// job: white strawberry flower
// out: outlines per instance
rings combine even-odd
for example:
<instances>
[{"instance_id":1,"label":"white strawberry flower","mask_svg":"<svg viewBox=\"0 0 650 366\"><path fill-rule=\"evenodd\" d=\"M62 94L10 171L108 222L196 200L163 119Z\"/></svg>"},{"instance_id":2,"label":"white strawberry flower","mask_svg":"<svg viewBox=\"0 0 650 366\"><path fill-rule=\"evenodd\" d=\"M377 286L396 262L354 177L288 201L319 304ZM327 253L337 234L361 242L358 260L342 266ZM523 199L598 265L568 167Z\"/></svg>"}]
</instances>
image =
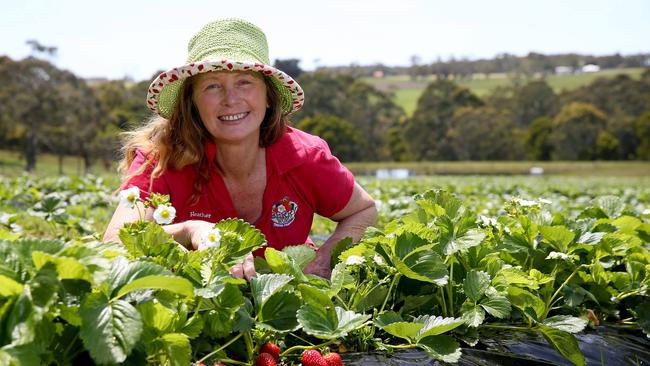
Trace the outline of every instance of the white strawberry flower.
<instances>
[{"instance_id":1,"label":"white strawberry flower","mask_svg":"<svg viewBox=\"0 0 650 366\"><path fill-rule=\"evenodd\" d=\"M538 203L535 201L527 200L519 198L515 198L514 201L520 205L524 207L530 207L535 205Z\"/></svg>"},{"instance_id":2,"label":"white strawberry flower","mask_svg":"<svg viewBox=\"0 0 650 366\"><path fill-rule=\"evenodd\" d=\"M154 210L153 216L156 222L161 225L171 224L175 217L176 211L174 207L170 205L161 204Z\"/></svg>"},{"instance_id":3,"label":"white strawberry flower","mask_svg":"<svg viewBox=\"0 0 650 366\"><path fill-rule=\"evenodd\" d=\"M208 230L202 235L201 242L201 247L204 248L210 248L217 247L220 245L221 233L219 229L215 228Z\"/></svg>"},{"instance_id":4,"label":"white strawberry flower","mask_svg":"<svg viewBox=\"0 0 650 366\"><path fill-rule=\"evenodd\" d=\"M567 254L559 252L551 251L546 258L547 259L559 259L566 260L570 258L571 257Z\"/></svg>"},{"instance_id":5,"label":"white strawberry flower","mask_svg":"<svg viewBox=\"0 0 650 366\"><path fill-rule=\"evenodd\" d=\"M134 208L136 203L140 198L140 191L138 187L134 186L124 190L120 191L119 196L120 200L120 204L121 204L129 208Z\"/></svg>"},{"instance_id":6,"label":"white strawberry flower","mask_svg":"<svg viewBox=\"0 0 650 366\"><path fill-rule=\"evenodd\" d=\"M373 256L373 259L376 264L380 266L382 266L386 264L382 256L376 254L376 255Z\"/></svg>"},{"instance_id":7,"label":"white strawberry flower","mask_svg":"<svg viewBox=\"0 0 650 366\"><path fill-rule=\"evenodd\" d=\"M479 214L477 217L479 223L485 226L492 226L496 227L497 225L497 221L495 218L482 215Z\"/></svg>"},{"instance_id":8,"label":"white strawberry flower","mask_svg":"<svg viewBox=\"0 0 650 366\"><path fill-rule=\"evenodd\" d=\"M352 255L347 258L345 262L345 265L359 265L365 262L365 258L361 256Z\"/></svg>"}]
</instances>

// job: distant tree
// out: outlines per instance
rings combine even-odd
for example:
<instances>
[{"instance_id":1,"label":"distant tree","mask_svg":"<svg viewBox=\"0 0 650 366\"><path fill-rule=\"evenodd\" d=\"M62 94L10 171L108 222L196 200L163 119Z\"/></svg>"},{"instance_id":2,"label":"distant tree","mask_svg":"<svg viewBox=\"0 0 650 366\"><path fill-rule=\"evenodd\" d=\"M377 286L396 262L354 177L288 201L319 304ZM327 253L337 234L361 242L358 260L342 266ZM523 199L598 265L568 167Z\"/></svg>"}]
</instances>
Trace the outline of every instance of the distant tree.
<instances>
[{"instance_id":1,"label":"distant tree","mask_svg":"<svg viewBox=\"0 0 650 366\"><path fill-rule=\"evenodd\" d=\"M102 105L106 107L110 123L114 125L121 130L129 130L141 124L151 113L143 101L146 95L149 84L149 80L142 81L134 84L123 80L113 80L92 85L93 90L99 99Z\"/></svg>"},{"instance_id":2,"label":"distant tree","mask_svg":"<svg viewBox=\"0 0 650 366\"><path fill-rule=\"evenodd\" d=\"M447 80L438 80L429 84L419 99L416 110L408 122L404 132L404 136L410 156L417 160L449 159L453 157L454 153L446 139L455 111L462 107L477 107L484 105L482 101L467 89Z\"/></svg>"},{"instance_id":3,"label":"distant tree","mask_svg":"<svg viewBox=\"0 0 650 366\"><path fill-rule=\"evenodd\" d=\"M643 114L637 119L635 124L636 134L637 138L639 142L637 148L637 158L645 160L650 160L650 111Z\"/></svg>"},{"instance_id":4,"label":"distant tree","mask_svg":"<svg viewBox=\"0 0 650 366\"><path fill-rule=\"evenodd\" d=\"M605 131L606 121L606 115L591 104L579 103L566 104L554 119L550 140L553 142L552 155L553 160L593 160L598 158L597 141L602 131Z\"/></svg>"},{"instance_id":5,"label":"distant tree","mask_svg":"<svg viewBox=\"0 0 650 366\"><path fill-rule=\"evenodd\" d=\"M516 125L520 127L527 127L536 119L543 116L552 117L557 113L559 105L558 98L550 86L543 80L532 81L516 89L514 93L513 108L513 118Z\"/></svg>"},{"instance_id":6,"label":"distant tree","mask_svg":"<svg viewBox=\"0 0 650 366\"><path fill-rule=\"evenodd\" d=\"M539 117L533 121L533 123L528 127L525 142L526 147L529 158L533 160L547 161L551 159L551 154L553 145L550 139L553 123L551 118L547 117Z\"/></svg>"},{"instance_id":7,"label":"distant tree","mask_svg":"<svg viewBox=\"0 0 650 366\"><path fill-rule=\"evenodd\" d=\"M417 79L426 75L426 67L423 65L421 65L421 57L417 55L411 55L410 60L411 64L408 70L408 73L412 81L418 80Z\"/></svg>"},{"instance_id":8,"label":"distant tree","mask_svg":"<svg viewBox=\"0 0 650 366\"><path fill-rule=\"evenodd\" d=\"M405 121L404 121L390 128L387 133L386 140L387 145L391 160L396 161L407 161L414 160L409 154L407 146L408 145L404 138L404 132Z\"/></svg>"},{"instance_id":9,"label":"distant tree","mask_svg":"<svg viewBox=\"0 0 650 366\"><path fill-rule=\"evenodd\" d=\"M27 44L32 48L32 53L35 57L39 54L43 54L52 57L56 56L58 49L57 47L51 46L46 46L42 44L36 40L27 40L26 43Z\"/></svg>"},{"instance_id":10,"label":"distant tree","mask_svg":"<svg viewBox=\"0 0 650 366\"><path fill-rule=\"evenodd\" d=\"M596 140L596 158L602 160L615 160L620 158L621 154L621 145L618 139L608 131L604 130L600 131Z\"/></svg>"},{"instance_id":11,"label":"distant tree","mask_svg":"<svg viewBox=\"0 0 650 366\"><path fill-rule=\"evenodd\" d=\"M524 155L523 140L519 132L512 123L508 113L486 106L477 108L463 107L456 110L446 137L454 155L447 158L457 160L514 160L523 159Z\"/></svg>"},{"instance_id":12,"label":"distant tree","mask_svg":"<svg viewBox=\"0 0 650 366\"><path fill-rule=\"evenodd\" d=\"M646 82L650 82L650 67L646 67L643 72L641 76L641 80L645 81Z\"/></svg>"},{"instance_id":13,"label":"distant tree","mask_svg":"<svg viewBox=\"0 0 650 366\"><path fill-rule=\"evenodd\" d=\"M84 161L84 173L89 173L95 158L95 154L93 150L93 142L99 131L103 130L107 121L104 109L95 95L82 79L78 79L75 75L66 71L62 75L63 79L55 87L61 98L61 103L59 107L61 124L53 125L48 131L42 142L49 150L59 156L59 171L62 175L62 163L64 155L72 154L80 156Z\"/></svg>"},{"instance_id":14,"label":"distant tree","mask_svg":"<svg viewBox=\"0 0 650 366\"><path fill-rule=\"evenodd\" d=\"M115 80L94 84L93 91L104 109L104 117L107 121L103 129L98 132L96 137L93 141L92 149L94 153L101 161L105 168L110 168L112 162L119 159L120 133L137 127L145 123L152 114L143 101L146 95L151 80L161 72L156 72L151 78L135 83L125 80Z\"/></svg>"},{"instance_id":15,"label":"distant tree","mask_svg":"<svg viewBox=\"0 0 650 366\"><path fill-rule=\"evenodd\" d=\"M593 83L568 93L562 96L563 103L579 102L593 104L595 107L609 115L619 115L638 116L647 110L650 105L650 82L642 80L636 80L631 78L627 75L619 75L613 78L602 78L596 79Z\"/></svg>"},{"instance_id":16,"label":"distant tree","mask_svg":"<svg viewBox=\"0 0 650 366\"><path fill-rule=\"evenodd\" d=\"M298 59L292 58L290 59L276 59L273 66L289 74L292 78L297 79L301 75L303 71L299 66L300 60Z\"/></svg>"},{"instance_id":17,"label":"distant tree","mask_svg":"<svg viewBox=\"0 0 650 366\"><path fill-rule=\"evenodd\" d=\"M337 75L324 71L317 71L312 73L304 74L300 81L300 84L305 92L306 98L306 102L302 109L290 117L293 121L318 114L334 115L343 118L347 111L347 96L345 91L347 87L355 81L353 77L342 75Z\"/></svg>"},{"instance_id":18,"label":"distant tree","mask_svg":"<svg viewBox=\"0 0 650 366\"><path fill-rule=\"evenodd\" d=\"M63 73L47 61L32 58L28 58L21 61L14 61L5 57L0 65L0 110L1 122L14 132L12 134L20 141L21 149L26 161L25 170L32 171L35 167L39 148L49 137L49 133L64 124L64 120L61 109L63 99L57 89L57 85L63 78Z\"/></svg>"},{"instance_id":19,"label":"distant tree","mask_svg":"<svg viewBox=\"0 0 650 366\"><path fill-rule=\"evenodd\" d=\"M503 111L508 111L513 112L515 108L515 100L516 94L518 90L514 85L506 85L502 86L497 86L491 90L488 94L481 98L486 103L484 104Z\"/></svg>"},{"instance_id":20,"label":"distant tree","mask_svg":"<svg viewBox=\"0 0 650 366\"><path fill-rule=\"evenodd\" d=\"M355 127L352 123L343 119L329 115L320 115L320 114L302 119L296 126L298 128L306 132L314 134L325 140L328 144L333 154L343 161L356 161L360 159L361 153L365 147L365 143L360 130Z\"/></svg>"},{"instance_id":21,"label":"distant tree","mask_svg":"<svg viewBox=\"0 0 650 366\"><path fill-rule=\"evenodd\" d=\"M366 147L361 156L362 159L368 161L382 161L391 159L392 155L388 146L388 134L389 130L397 125L405 116L404 111L394 103L390 96L377 90L377 89L362 81L357 80L346 87L346 100L348 108L346 115L341 117L348 120L356 127L360 130L366 142Z\"/></svg>"},{"instance_id":22,"label":"distant tree","mask_svg":"<svg viewBox=\"0 0 650 366\"><path fill-rule=\"evenodd\" d=\"M93 152L91 146L98 132L102 130L105 123L100 104L92 91L83 80L68 71L60 70L46 61L30 57L20 61L5 59L0 64L0 114L2 123L11 126L13 137L20 142L21 149L26 161L25 170L30 171L34 169L39 151L43 150L59 155L59 171L62 172L62 162L65 155L73 154L81 156L84 160L84 167L88 172L93 160Z\"/></svg>"},{"instance_id":23,"label":"distant tree","mask_svg":"<svg viewBox=\"0 0 650 366\"><path fill-rule=\"evenodd\" d=\"M625 115L613 115L608 117L606 130L617 139L619 143L618 146L616 159L636 159L636 152L639 142L635 129L635 123L638 117ZM614 157L610 157L609 159L614 159Z\"/></svg>"},{"instance_id":24,"label":"distant tree","mask_svg":"<svg viewBox=\"0 0 650 366\"><path fill-rule=\"evenodd\" d=\"M350 122L357 129L362 133L365 149L361 151L360 158L364 160L386 160L392 157L387 140L388 130L404 119L404 111L394 103L390 97L362 81L346 76L322 72L304 74L300 81L307 97L305 107L290 118L294 121L299 121L304 118L319 115L331 115Z\"/></svg>"}]
</instances>

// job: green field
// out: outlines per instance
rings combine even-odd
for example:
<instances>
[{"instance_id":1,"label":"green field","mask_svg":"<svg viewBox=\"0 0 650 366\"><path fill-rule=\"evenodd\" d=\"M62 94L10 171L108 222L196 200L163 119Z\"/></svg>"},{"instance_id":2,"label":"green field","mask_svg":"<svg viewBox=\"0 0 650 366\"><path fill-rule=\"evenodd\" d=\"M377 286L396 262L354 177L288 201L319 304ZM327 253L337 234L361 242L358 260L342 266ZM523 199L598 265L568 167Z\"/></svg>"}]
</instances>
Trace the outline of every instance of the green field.
<instances>
[{"instance_id":1,"label":"green field","mask_svg":"<svg viewBox=\"0 0 650 366\"><path fill-rule=\"evenodd\" d=\"M395 94L394 99L397 104L403 107L407 114L411 115L415 110L419 96L429 83L435 80L435 76L432 75L416 81L412 81L408 75L398 75L381 78L366 78L363 80L383 91L390 91ZM566 90L572 90L588 84L601 77L613 77L619 74L625 74L638 79L644 70L643 68L629 68L625 69L614 69L606 70L596 73L587 73L571 75L552 75L545 78L557 94ZM473 91L477 95L482 96L486 95L498 87L511 85L513 79L507 75L501 74L494 74L487 77L484 75L479 75L469 79L456 80L457 83L466 87Z\"/></svg>"},{"instance_id":2,"label":"green field","mask_svg":"<svg viewBox=\"0 0 650 366\"><path fill-rule=\"evenodd\" d=\"M31 175L40 176L71 175L76 175L83 174L83 161L80 157L72 156L64 156L62 163L62 173L59 169L59 161L58 157L50 154L39 154L37 158L36 168ZM0 150L0 176L14 176L23 174L25 165L25 161L20 152L14 151ZM117 175L116 167L108 170L96 163L92 168L90 173L98 175Z\"/></svg>"},{"instance_id":3,"label":"green field","mask_svg":"<svg viewBox=\"0 0 650 366\"><path fill-rule=\"evenodd\" d=\"M564 162L508 161L460 161L456 162L407 162L347 163L346 166L357 175L374 175L378 169L408 169L412 175L426 176L433 175L529 175L532 167L539 167L543 169L544 175L581 176L591 176L595 177L602 176L650 176L650 163L639 161L604 161Z\"/></svg>"},{"instance_id":4,"label":"green field","mask_svg":"<svg viewBox=\"0 0 650 366\"><path fill-rule=\"evenodd\" d=\"M641 161L587 161L581 162L575 161L567 162L509 161L441 161L439 162L352 162L344 164L356 175L363 176L374 176L378 169L408 169L411 175L425 176L446 175L529 175L532 167L541 167L544 171L544 175L581 176L587 176L600 177L605 176L646 177L650 176L650 163ZM83 173L83 164L81 158L69 156L64 158L62 168L63 174L59 174L59 162L57 157L49 154L40 154L37 159L36 170L30 174L34 176L79 175ZM18 152L0 150L0 176L22 176L25 163ZM118 179L118 174L115 163L109 170L97 163L91 168L91 173L112 179Z\"/></svg>"},{"instance_id":5,"label":"green field","mask_svg":"<svg viewBox=\"0 0 650 366\"><path fill-rule=\"evenodd\" d=\"M332 273L324 278L309 273L307 265L317 256L311 246L299 245L281 249L265 248L265 258L255 257L255 277L249 280L233 278L229 270L266 242L260 231L242 220L226 219L209 228L215 239L201 239L206 248L189 251L166 233L162 223L140 221L123 226L119 243L101 241L101 235L116 205L129 205L129 201L112 196L114 185L96 176L0 177L0 318L6 326L0 327L0 365L136 364L141 365L255 365L259 359L277 358L283 366L308 366L304 353L337 352L348 366L366 365L371 358L382 360L373 364L398 364L401 358L421 363L501 364L501 360L550 364L601 365L642 364L650 358L650 177L516 176L434 176L395 180L359 179L375 200L380 219L355 246L346 239L337 244L332 253ZM334 221L317 220L312 237L327 237L334 229ZM263 356L268 348L277 354Z\"/></svg>"}]
</instances>

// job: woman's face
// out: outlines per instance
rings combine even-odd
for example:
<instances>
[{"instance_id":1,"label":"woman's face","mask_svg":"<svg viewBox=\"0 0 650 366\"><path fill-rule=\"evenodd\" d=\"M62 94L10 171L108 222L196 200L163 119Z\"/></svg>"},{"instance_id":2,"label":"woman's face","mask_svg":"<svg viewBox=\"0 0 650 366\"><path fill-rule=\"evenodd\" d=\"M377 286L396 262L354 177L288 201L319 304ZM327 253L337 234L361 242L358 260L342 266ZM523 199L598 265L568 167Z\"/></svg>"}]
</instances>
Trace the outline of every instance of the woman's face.
<instances>
[{"instance_id":1,"label":"woman's face","mask_svg":"<svg viewBox=\"0 0 650 366\"><path fill-rule=\"evenodd\" d=\"M215 142L224 143L240 143L247 140L259 141L260 126L264 118L268 105L266 84L262 75L255 72L228 72L224 71L203 73L196 76L196 80L193 85L193 101L206 128L214 138Z\"/></svg>"}]
</instances>

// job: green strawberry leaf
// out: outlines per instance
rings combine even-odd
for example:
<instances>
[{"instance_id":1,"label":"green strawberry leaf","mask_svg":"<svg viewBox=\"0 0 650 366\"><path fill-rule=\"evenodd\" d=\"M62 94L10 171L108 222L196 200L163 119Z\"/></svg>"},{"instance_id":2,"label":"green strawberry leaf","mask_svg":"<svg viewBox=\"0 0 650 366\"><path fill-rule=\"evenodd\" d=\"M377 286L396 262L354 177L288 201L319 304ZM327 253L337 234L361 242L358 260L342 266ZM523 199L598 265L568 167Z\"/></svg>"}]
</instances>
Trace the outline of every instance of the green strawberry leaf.
<instances>
[{"instance_id":1,"label":"green strawberry leaf","mask_svg":"<svg viewBox=\"0 0 650 366\"><path fill-rule=\"evenodd\" d=\"M282 251L278 251L274 248L268 247L265 251L265 256L267 263L274 273L281 274L286 274L290 275L295 279L301 282L308 282L308 278L304 274L299 264L292 259L288 254Z\"/></svg>"},{"instance_id":2,"label":"green strawberry leaf","mask_svg":"<svg viewBox=\"0 0 650 366\"><path fill-rule=\"evenodd\" d=\"M314 304L304 304L298 311L298 320L303 329L306 333L319 338L326 339L330 339L343 338L350 332L363 326L370 317L370 315L359 314L352 311L346 311L338 307L334 308L328 308Z\"/></svg>"},{"instance_id":3,"label":"green strawberry leaf","mask_svg":"<svg viewBox=\"0 0 650 366\"><path fill-rule=\"evenodd\" d=\"M260 311L257 315L258 322L271 327L274 330L282 332L296 330L299 326L296 314L301 305L300 298L294 293L286 291L281 291L273 294L265 301Z\"/></svg>"},{"instance_id":4,"label":"green strawberry leaf","mask_svg":"<svg viewBox=\"0 0 650 366\"><path fill-rule=\"evenodd\" d=\"M191 347L189 339L186 334L178 333L169 333L161 336L157 341L162 343L162 349L166 359L167 359L166 365L177 366L186 366L191 364Z\"/></svg>"},{"instance_id":5,"label":"green strawberry leaf","mask_svg":"<svg viewBox=\"0 0 650 366\"><path fill-rule=\"evenodd\" d=\"M507 318L510 314L511 310L511 306L510 302L507 297L503 296L496 296L485 299L479 305L487 312L491 315L497 318L502 319Z\"/></svg>"},{"instance_id":6,"label":"green strawberry leaf","mask_svg":"<svg viewBox=\"0 0 650 366\"><path fill-rule=\"evenodd\" d=\"M463 281L463 289L466 295L470 299L475 302L479 301L484 294L487 289L490 285L491 280L490 276L487 272L481 271L472 270L467 273L466 277Z\"/></svg>"},{"instance_id":7,"label":"green strawberry leaf","mask_svg":"<svg viewBox=\"0 0 650 366\"><path fill-rule=\"evenodd\" d=\"M586 364L585 357L578 345L577 341L573 335L567 332L566 332L539 324L538 327L547 341L564 357L575 365L579 366L583 366Z\"/></svg>"},{"instance_id":8,"label":"green strawberry leaf","mask_svg":"<svg viewBox=\"0 0 650 366\"><path fill-rule=\"evenodd\" d=\"M425 315L415 318L414 321L416 323L423 324L423 327L416 336L418 342L423 338L431 336L439 335L446 332L456 328L464 323L464 320L459 318L443 317Z\"/></svg>"},{"instance_id":9,"label":"green strawberry leaf","mask_svg":"<svg viewBox=\"0 0 650 366\"><path fill-rule=\"evenodd\" d=\"M452 337L444 335L438 335L436 336L431 336L423 338L418 341L418 346L424 350L431 358L448 363L457 363L462 355L460 346Z\"/></svg>"},{"instance_id":10,"label":"green strawberry leaf","mask_svg":"<svg viewBox=\"0 0 650 366\"><path fill-rule=\"evenodd\" d=\"M302 271L310 262L311 262L315 259L316 253L312 247L308 245L304 244L303 245L287 246L281 250L284 253L296 263Z\"/></svg>"},{"instance_id":11,"label":"green strawberry leaf","mask_svg":"<svg viewBox=\"0 0 650 366\"><path fill-rule=\"evenodd\" d=\"M587 319L575 317L567 315L559 315L550 317L542 321L543 325L569 333L578 333L584 330L584 329L588 323Z\"/></svg>"},{"instance_id":12,"label":"green strawberry leaf","mask_svg":"<svg viewBox=\"0 0 650 366\"><path fill-rule=\"evenodd\" d=\"M95 362L101 364L111 364L120 363L124 361L140 338L143 326L140 314L131 304L122 300L110 301L104 293L90 293L84 300L80 309L82 323L79 334L86 348Z\"/></svg>"},{"instance_id":13,"label":"green strawberry leaf","mask_svg":"<svg viewBox=\"0 0 650 366\"><path fill-rule=\"evenodd\" d=\"M173 276L172 272L157 264L151 262L137 261L129 262L125 257L119 257L113 261L109 274L107 279L111 293L111 298L115 298L121 287L140 278L152 275L166 275Z\"/></svg>"},{"instance_id":14,"label":"green strawberry leaf","mask_svg":"<svg viewBox=\"0 0 650 366\"><path fill-rule=\"evenodd\" d=\"M477 327L482 324L485 318L485 310L479 305L469 304L465 303L461 308L462 318L466 324L470 327Z\"/></svg>"},{"instance_id":15,"label":"green strawberry leaf","mask_svg":"<svg viewBox=\"0 0 650 366\"><path fill-rule=\"evenodd\" d=\"M251 281L251 291L255 304L257 310L259 311L264 303L270 296L284 288L294 278L284 274L263 274L253 278Z\"/></svg>"},{"instance_id":16,"label":"green strawberry leaf","mask_svg":"<svg viewBox=\"0 0 650 366\"><path fill-rule=\"evenodd\" d=\"M397 270L405 276L416 280L433 283L442 286L446 285L449 279L447 268L440 256L430 249L425 249L412 252L403 259L395 257L394 260Z\"/></svg>"},{"instance_id":17,"label":"green strawberry leaf","mask_svg":"<svg viewBox=\"0 0 650 366\"><path fill-rule=\"evenodd\" d=\"M157 275L150 275L148 276L141 277L121 287L115 298L118 299L132 291L144 289L160 289L169 291L187 297L192 297L194 294L194 288L191 282L184 278L175 276Z\"/></svg>"}]
</instances>

